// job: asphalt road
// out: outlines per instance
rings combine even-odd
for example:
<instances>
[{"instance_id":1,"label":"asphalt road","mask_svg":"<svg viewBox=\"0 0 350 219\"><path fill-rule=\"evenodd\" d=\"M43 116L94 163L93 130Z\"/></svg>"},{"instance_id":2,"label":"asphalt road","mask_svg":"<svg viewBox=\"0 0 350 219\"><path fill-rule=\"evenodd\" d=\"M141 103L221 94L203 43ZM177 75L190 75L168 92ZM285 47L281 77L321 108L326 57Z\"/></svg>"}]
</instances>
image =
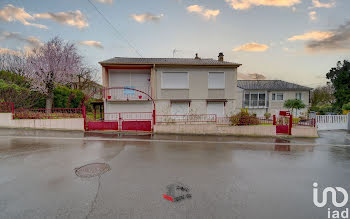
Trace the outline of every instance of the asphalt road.
<instances>
[{"instance_id":1,"label":"asphalt road","mask_svg":"<svg viewBox=\"0 0 350 219\"><path fill-rule=\"evenodd\" d=\"M313 203L313 183L318 182L320 190L328 186L340 186L350 192L350 134L344 131L320 132L321 139L297 139L199 136L119 136L115 134L101 134L74 132L15 130L0 129L0 218L202 218L245 218L249 219L280 218L327 218L327 206L332 208L331 201L323 208L317 208ZM108 163L112 169L99 177L81 178L75 174L75 168L95 162ZM167 192L167 185L181 183L187 186L192 197L178 202L173 202L163 199L162 194Z\"/></svg>"}]
</instances>

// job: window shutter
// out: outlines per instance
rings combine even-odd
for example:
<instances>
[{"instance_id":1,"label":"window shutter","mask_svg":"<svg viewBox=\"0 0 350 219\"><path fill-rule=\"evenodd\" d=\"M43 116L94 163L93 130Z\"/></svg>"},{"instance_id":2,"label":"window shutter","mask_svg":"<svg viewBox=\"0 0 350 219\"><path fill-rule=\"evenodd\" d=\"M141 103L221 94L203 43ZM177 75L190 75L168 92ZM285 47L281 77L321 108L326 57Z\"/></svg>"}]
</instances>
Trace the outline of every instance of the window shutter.
<instances>
[{"instance_id":1,"label":"window shutter","mask_svg":"<svg viewBox=\"0 0 350 219\"><path fill-rule=\"evenodd\" d=\"M162 75L162 88L169 89L187 89L188 87L188 73L186 72L163 72Z\"/></svg>"}]
</instances>

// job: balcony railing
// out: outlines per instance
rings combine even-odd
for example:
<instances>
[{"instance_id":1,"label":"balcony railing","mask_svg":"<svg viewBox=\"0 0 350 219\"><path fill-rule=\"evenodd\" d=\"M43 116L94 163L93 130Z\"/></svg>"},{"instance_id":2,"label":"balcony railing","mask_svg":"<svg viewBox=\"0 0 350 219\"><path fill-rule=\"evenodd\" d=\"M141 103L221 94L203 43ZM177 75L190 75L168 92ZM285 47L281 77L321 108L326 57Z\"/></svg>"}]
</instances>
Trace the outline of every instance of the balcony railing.
<instances>
[{"instance_id":1,"label":"balcony railing","mask_svg":"<svg viewBox=\"0 0 350 219\"><path fill-rule=\"evenodd\" d=\"M267 108L269 104L267 100L265 104L265 100L249 100L251 101L247 100L244 100L244 106L242 107L247 108Z\"/></svg>"},{"instance_id":2,"label":"balcony railing","mask_svg":"<svg viewBox=\"0 0 350 219\"><path fill-rule=\"evenodd\" d=\"M126 86L124 90L123 88L113 89L114 88L105 91L104 96L105 99L112 101L119 101L138 100L150 100L149 96L150 96L151 96L151 87L149 86L128 86L127 88ZM126 89L128 88L133 88L131 89ZM137 90L132 90L132 89L136 89ZM146 94L150 95L148 96ZM143 92L138 92L141 91Z\"/></svg>"}]
</instances>

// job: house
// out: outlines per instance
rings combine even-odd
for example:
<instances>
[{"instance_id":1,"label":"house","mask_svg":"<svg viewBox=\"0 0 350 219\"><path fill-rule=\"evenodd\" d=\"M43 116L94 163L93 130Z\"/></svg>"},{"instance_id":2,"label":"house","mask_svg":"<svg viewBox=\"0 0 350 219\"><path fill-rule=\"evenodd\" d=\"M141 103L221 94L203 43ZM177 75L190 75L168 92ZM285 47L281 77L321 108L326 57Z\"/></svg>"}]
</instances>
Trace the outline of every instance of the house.
<instances>
[{"instance_id":1,"label":"house","mask_svg":"<svg viewBox=\"0 0 350 219\"><path fill-rule=\"evenodd\" d=\"M102 69L102 76L103 86L109 88L114 88L108 90L104 102L104 109L105 113L131 112L152 112L153 108L151 97L154 101L156 114L161 115L209 114L216 114L220 116L230 115L237 110L237 105L242 105L237 100L237 68L241 65L236 63L224 61L224 56L221 52L217 59L209 59L199 58L197 54L192 58L138 58L116 57L100 62ZM136 90L123 89L124 86Z\"/></svg>"},{"instance_id":2,"label":"house","mask_svg":"<svg viewBox=\"0 0 350 219\"><path fill-rule=\"evenodd\" d=\"M285 101L289 99L298 99L302 100L307 107L297 111L297 117L302 113L307 112L307 108L310 103L310 92L312 88L280 80L238 80L237 85L238 98L242 108L247 108L249 113L255 113L259 116L263 116L267 112L277 115L281 110L288 110L283 106Z\"/></svg>"}]
</instances>

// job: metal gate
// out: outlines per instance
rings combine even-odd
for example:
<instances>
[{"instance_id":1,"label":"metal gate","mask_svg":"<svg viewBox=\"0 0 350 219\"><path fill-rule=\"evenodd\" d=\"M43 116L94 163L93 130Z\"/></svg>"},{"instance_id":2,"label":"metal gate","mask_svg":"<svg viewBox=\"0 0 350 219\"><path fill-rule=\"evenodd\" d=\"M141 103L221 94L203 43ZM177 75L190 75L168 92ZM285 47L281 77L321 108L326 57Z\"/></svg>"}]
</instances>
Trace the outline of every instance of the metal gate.
<instances>
[{"instance_id":1,"label":"metal gate","mask_svg":"<svg viewBox=\"0 0 350 219\"><path fill-rule=\"evenodd\" d=\"M348 115L317 115L316 117L316 121L317 129L320 130L328 130L347 129L348 127Z\"/></svg>"},{"instance_id":2,"label":"metal gate","mask_svg":"<svg viewBox=\"0 0 350 219\"><path fill-rule=\"evenodd\" d=\"M131 112L109 113L105 113L87 113L85 120L85 130L104 130L127 131L134 131L151 132L153 129L153 119L154 117L152 112Z\"/></svg>"},{"instance_id":3,"label":"metal gate","mask_svg":"<svg viewBox=\"0 0 350 219\"><path fill-rule=\"evenodd\" d=\"M292 116L289 111L280 111L279 115L277 118L274 114L273 119L273 124L276 125L276 134L286 134L291 135L292 121Z\"/></svg>"}]
</instances>

